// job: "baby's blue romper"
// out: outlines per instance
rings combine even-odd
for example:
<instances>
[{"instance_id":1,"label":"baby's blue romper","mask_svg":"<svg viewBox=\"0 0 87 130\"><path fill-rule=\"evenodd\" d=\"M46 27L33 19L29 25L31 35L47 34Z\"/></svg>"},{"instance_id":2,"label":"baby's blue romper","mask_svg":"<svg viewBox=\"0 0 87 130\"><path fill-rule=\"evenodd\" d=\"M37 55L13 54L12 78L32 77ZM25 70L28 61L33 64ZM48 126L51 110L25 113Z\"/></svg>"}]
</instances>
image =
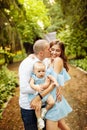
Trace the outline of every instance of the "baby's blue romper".
<instances>
[{"instance_id":1,"label":"baby's blue romper","mask_svg":"<svg viewBox=\"0 0 87 130\"><path fill-rule=\"evenodd\" d=\"M34 80L34 83L37 85L45 83L46 78L47 74L42 78L39 78L34 74L32 72L31 76ZM35 94L28 94L29 103L31 100L32 102L33 97L34 99L38 93L37 91ZM43 97L42 101L43 103L47 101L49 94L47 94L47 95Z\"/></svg>"}]
</instances>

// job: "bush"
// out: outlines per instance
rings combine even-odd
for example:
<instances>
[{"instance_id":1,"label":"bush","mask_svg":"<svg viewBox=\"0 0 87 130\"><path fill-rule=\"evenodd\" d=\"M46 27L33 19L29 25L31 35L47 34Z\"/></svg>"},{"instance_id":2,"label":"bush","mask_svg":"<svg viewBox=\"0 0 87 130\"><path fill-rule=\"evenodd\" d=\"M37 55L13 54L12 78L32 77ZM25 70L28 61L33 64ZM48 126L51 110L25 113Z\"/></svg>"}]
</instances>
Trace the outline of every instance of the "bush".
<instances>
[{"instance_id":1,"label":"bush","mask_svg":"<svg viewBox=\"0 0 87 130\"><path fill-rule=\"evenodd\" d=\"M7 103L7 101L9 97L9 96L13 96L15 91L15 87L19 86L18 85L18 82L16 73L12 71L9 70L6 66L7 65L3 66L2 67L0 71L0 109L3 109L3 105L6 101Z\"/></svg>"},{"instance_id":2,"label":"bush","mask_svg":"<svg viewBox=\"0 0 87 130\"><path fill-rule=\"evenodd\" d=\"M75 60L74 58L74 60L70 60L70 62L71 64L77 66L75 67L79 67L86 71L87 71L87 55L86 58L82 59Z\"/></svg>"}]
</instances>

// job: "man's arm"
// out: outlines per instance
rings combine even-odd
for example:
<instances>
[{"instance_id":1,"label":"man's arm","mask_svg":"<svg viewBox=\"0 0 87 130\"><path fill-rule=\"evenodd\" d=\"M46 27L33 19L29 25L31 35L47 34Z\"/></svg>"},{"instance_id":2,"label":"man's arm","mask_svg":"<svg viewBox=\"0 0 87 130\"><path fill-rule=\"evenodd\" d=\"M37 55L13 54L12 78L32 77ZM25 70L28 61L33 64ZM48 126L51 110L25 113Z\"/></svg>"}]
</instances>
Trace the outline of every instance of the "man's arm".
<instances>
[{"instance_id":1,"label":"man's arm","mask_svg":"<svg viewBox=\"0 0 87 130\"><path fill-rule=\"evenodd\" d=\"M50 86L48 88L41 92L39 96L38 94L31 102L30 104L32 109L33 107L35 109L36 108L41 109L38 107L41 107L41 97L43 97L42 98L47 95L50 91L52 91L55 86L53 82L51 85L50 83ZM40 95L42 96L40 97ZM38 104L39 104L39 105L38 106Z\"/></svg>"}]
</instances>

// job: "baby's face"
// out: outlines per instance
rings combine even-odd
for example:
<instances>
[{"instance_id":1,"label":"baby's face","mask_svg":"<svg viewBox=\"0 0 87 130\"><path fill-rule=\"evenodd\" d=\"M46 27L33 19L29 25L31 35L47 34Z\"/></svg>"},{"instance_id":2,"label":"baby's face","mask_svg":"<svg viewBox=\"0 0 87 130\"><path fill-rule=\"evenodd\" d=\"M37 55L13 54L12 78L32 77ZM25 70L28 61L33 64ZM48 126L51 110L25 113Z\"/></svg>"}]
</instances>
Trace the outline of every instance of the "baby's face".
<instances>
[{"instance_id":1,"label":"baby's face","mask_svg":"<svg viewBox=\"0 0 87 130\"><path fill-rule=\"evenodd\" d=\"M34 70L35 75L39 78L43 78L45 75L45 67L40 65L40 66L35 67L35 72Z\"/></svg>"}]
</instances>

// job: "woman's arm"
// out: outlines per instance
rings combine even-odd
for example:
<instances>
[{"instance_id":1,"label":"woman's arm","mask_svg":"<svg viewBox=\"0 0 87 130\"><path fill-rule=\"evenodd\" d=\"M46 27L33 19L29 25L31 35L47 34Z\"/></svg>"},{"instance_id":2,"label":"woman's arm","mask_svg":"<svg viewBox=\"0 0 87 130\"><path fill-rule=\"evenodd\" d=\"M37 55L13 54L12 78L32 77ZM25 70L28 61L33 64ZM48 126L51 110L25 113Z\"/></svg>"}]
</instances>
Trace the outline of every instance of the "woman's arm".
<instances>
[{"instance_id":1,"label":"woman's arm","mask_svg":"<svg viewBox=\"0 0 87 130\"><path fill-rule=\"evenodd\" d=\"M55 59L54 62L54 72L58 74L62 71L63 67L63 60L59 57ZM60 101L62 100L62 86L59 86L57 89L56 94L57 100Z\"/></svg>"},{"instance_id":2,"label":"woman's arm","mask_svg":"<svg viewBox=\"0 0 87 130\"><path fill-rule=\"evenodd\" d=\"M54 67L53 65L54 71L55 72L58 74L62 71L63 67L63 60L59 57L57 58L55 58L54 63Z\"/></svg>"},{"instance_id":3,"label":"woman's arm","mask_svg":"<svg viewBox=\"0 0 87 130\"><path fill-rule=\"evenodd\" d=\"M51 83L54 82L55 86L58 87L59 85L57 81L52 75L48 75L49 80L50 78Z\"/></svg>"},{"instance_id":4,"label":"woman's arm","mask_svg":"<svg viewBox=\"0 0 87 130\"><path fill-rule=\"evenodd\" d=\"M55 86L59 86L57 81L56 80L52 75L48 75L46 78L45 83L41 84L41 85L44 90L49 87L49 85L53 82Z\"/></svg>"}]
</instances>

